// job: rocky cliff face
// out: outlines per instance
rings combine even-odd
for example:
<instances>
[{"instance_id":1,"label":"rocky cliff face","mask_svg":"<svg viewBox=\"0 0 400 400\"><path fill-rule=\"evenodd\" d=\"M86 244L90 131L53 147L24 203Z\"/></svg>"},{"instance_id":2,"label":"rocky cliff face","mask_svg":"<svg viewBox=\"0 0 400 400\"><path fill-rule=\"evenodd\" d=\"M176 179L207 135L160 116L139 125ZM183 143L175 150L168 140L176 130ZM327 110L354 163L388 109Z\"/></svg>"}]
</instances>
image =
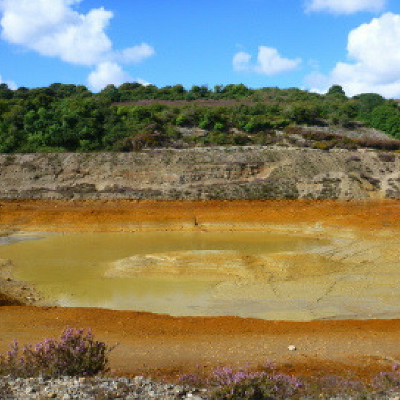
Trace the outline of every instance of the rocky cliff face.
<instances>
[{"instance_id":1,"label":"rocky cliff face","mask_svg":"<svg viewBox=\"0 0 400 400\"><path fill-rule=\"evenodd\" d=\"M288 149L260 147L226 148L219 147L182 150L148 150L136 153L10 154L0 154L0 199L188 199L270 199L274 198L359 199L400 198L400 154L377 153L373 152L327 151L293 148Z\"/></svg>"}]
</instances>

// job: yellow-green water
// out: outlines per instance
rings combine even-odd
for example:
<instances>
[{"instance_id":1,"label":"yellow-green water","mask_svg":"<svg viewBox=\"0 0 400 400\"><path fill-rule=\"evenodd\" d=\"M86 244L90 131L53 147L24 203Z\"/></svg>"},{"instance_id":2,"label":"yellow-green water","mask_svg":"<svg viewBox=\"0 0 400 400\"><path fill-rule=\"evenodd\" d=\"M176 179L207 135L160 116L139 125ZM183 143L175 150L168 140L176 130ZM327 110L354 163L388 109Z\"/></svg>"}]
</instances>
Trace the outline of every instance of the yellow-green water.
<instances>
[{"instance_id":1,"label":"yellow-green water","mask_svg":"<svg viewBox=\"0 0 400 400\"><path fill-rule=\"evenodd\" d=\"M180 315L214 315L229 314L245 316L254 316L251 311L243 313L237 307L237 302L232 302L232 309L219 309L214 297L214 289L224 281L224 277L199 275L199 277L161 274L150 276L136 276L128 278L109 278L104 275L111 264L119 260L136 255L168 254L172 252L186 252L204 250L234 251L244 256L267 256L272 253L292 251L303 252L321 245L321 240L256 232L208 233L199 233L156 232L158 233L107 233L85 234L57 234L45 236L39 240L24 241L0 247L0 258L13 260L15 267L14 275L18 279L34 284L47 300L63 306L78 306L103 307L112 309L139 310Z\"/></svg>"}]
</instances>

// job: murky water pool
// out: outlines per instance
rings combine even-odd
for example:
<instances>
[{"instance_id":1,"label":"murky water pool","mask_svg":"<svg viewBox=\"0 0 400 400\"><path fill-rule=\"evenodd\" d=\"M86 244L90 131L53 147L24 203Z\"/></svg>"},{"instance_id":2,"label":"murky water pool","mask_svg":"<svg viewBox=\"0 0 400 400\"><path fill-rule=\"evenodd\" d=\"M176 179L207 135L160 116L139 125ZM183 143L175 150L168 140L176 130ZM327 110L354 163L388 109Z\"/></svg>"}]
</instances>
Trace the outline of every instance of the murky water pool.
<instances>
[{"instance_id":1,"label":"murky water pool","mask_svg":"<svg viewBox=\"0 0 400 400\"><path fill-rule=\"evenodd\" d=\"M180 315L237 315L245 317L269 317L270 308L268 298L273 283L290 278L290 271L275 263L272 255L287 254L304 254L328 242L310 238L256 232L200 233L155 232L150 233L53 234L44 236L39 240L22 241L0 246L0 258L13 260L15 267L14 275L18 279L33 283L45 298L62 306L77 306L100 307L123 310L137 310ZM243 301L243 292L256 290ZM258 290L259 296L253 297Z\"/></svg>"}]
</instances>

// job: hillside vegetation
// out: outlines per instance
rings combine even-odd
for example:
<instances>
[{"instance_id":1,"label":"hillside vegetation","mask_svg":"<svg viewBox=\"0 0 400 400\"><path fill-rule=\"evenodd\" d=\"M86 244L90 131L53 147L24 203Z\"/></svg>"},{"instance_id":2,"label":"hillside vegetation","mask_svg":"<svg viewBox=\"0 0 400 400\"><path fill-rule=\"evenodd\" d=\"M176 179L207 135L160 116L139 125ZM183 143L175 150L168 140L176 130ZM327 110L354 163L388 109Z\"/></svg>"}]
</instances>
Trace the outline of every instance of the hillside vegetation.
<instances>
[{"instance_id":1,"label":"hillside vegetation","mask_svg":"<svg viewBox=\"0 0 400 400\"><path fill-rule=\"evenodd\" d=\"M126 83L117 88L111 84L95 95L84 86L71 85L55 83L47 87L29 89L24 87L12 90L5 84L0 85L0 153L127 151L139 150L143 148L164 147L184 148L196 146L229 145L271 145L311 147L326 150L337 148L353 149L366 147L387 150L400 150L400 111L396 101L385 99L376 93L364 93L349 99L339 85L333 85L326 95L312 93L295 88L284 89L272 88L251 89L242 84L224 86L220 85L211 90L205 86L193 86L189 91L181 85L158 88L152 85L145 86L137 83Z\"/></svg>"}]
</instances>

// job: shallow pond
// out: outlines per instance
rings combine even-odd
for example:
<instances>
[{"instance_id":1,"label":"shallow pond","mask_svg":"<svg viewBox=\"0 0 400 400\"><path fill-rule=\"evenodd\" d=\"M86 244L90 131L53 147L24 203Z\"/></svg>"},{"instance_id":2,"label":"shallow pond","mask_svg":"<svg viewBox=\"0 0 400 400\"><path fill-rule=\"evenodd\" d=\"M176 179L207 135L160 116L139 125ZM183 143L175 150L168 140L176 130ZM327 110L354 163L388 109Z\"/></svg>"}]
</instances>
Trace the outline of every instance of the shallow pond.
<instances>
[{"instance_id":1,"label":"shallow pond","mask_svg":"<svg viewBox=\"0 0 400 400\"><path fill-rule=\"evenodd\" d=\"M18 279L33 283L46 299L62 306L78 306L101 307L123 310L136 310L183 315L236 315L244 317L269 317L272 311L277 312L276 307L269 308L269 295L272 283L287 279L289 273L283 268L272 265L271 255L306 253L329 242L316 239L256 232L200 233L159 232L155 233L108 233L86 234L59 234L47 235L38 240L21 241L5 245L0 247L0 258L13 260L15 267L14 275ZM242 294L251 289L256 297L249 295L244 302Z\"/></svg>"}]
</instances>

